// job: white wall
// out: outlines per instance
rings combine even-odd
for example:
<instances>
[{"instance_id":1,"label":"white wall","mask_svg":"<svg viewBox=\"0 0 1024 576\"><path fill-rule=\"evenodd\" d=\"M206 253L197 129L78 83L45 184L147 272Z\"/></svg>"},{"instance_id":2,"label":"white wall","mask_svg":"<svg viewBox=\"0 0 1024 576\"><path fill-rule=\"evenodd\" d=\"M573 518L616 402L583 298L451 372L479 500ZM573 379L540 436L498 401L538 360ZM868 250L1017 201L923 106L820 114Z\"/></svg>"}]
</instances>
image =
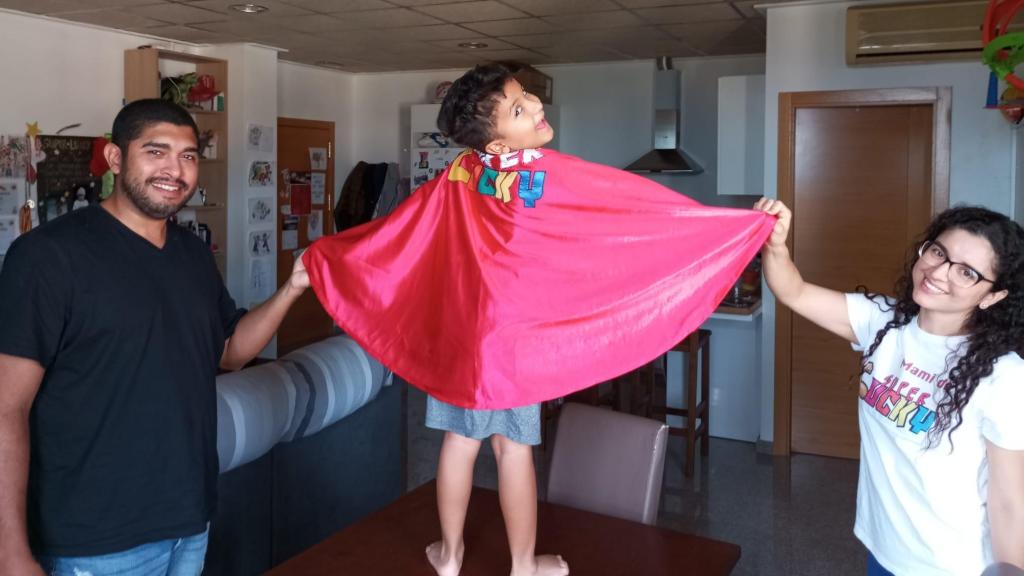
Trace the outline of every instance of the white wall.
<instances>
[{"instance_id":1,"label":"white wall","mask_svg":"<svg viewBox=\"0 0 1024 576\"><path fill-rule=\"evenodd\" d=\"M0 76L3 80L3 105L0 109L0 134L24 134L26 122L38 121L43 133L51 133L68 124L81 123L80 127L64 132L70 135L101 135L110 131L113 120L122 105L124 88L124 50L155 43L172 50L204 54L229 60L229 196L231 208L228 215L227 287L240 306L248 305L244 288L247 273L245 255L245 203L248 193L247 171L250 158L244 147L244 128L250 121L276 126L277 106L277 51L252 45L227 45L204 49L145 36L0 10L0 36L7 46L26 46L25 50L0 52ZM264 155L258 159L276 160L276 153Z\"/></svg>"},{"instance_id":2,"label":"white wall","mask_svg":"<svg viewBox=\"0 0 1024 576\"><path fill-rule=\"evenodd\" d=\"M600 163L620 167L625 166L652 148L653 89L654 61L624 62L547 66L542 70L553 78L553 100L560 108L560 151Z\"/></svg>"},{"instance_id":3,"label":"white wall","mask_svg":"<svg viewBox=\"0 0 1024 576\"><path fill-rule=\"evenodd\" d=\"M1012 176L1012 130L998 112L984 109L989 70L979 62L970 62L848 68L845 63L845 11L851 2L770 8L768 14L768 41L766 91L766 135L777 135L778 92L905 87L951 86L953 91L950 204L965 202L979 204L1004 213L1009 213ZM777 139L766 136L765 177L766 192L775 195L777 172Z\"/></svg>"},{"instance_id":4,"label":"white wall","mask_svg":"<svg viewBox=\"0 0 1024 576\"><path fill-rule=\"evenodd\" d=\"M66 23L56 20L0 10L0 35L6 48L0 53L0 76L3 88L2 105L0 109L0 134L24 134L26 122L38 121L43 133L53 133L64 126L80 122L82 126L63 133L69 135L98 136L110 131L114 117L121 107L124 93L123 68L124 50L154 42L149 37Z\"/></svg>"},{"instance_id":5,"label":"white wall","mask_svg":"<svg viewBox=\"0 0 1024 576\"><path fill-rule=\"evenodd\" d=\"M278 116L330 122L335 122L335 151L334 155L335 177L335 188L339 189L353 166L360 158L355 157L354 143L357 137L354 125L355 111L354 93L357 77L351 74L282 61L278 63L277 75Z\"/></svg>"},{"instance_id":6,"label":"white wall","mask_svg":"<svg viewBox=\"0 0 1024 576\"><path fill-rule=\"evenodd\" d=\"M768 25L766 62L765 175L765 194L772 197L777 195L777 162L778 94L784 92L880 88L950 86L952 91L950 202L980 204L1007 214L1011 214L1014 157L1012 131L997 112L984 109L988 72L982 64L971 62L848 68L845 63L845 10L852 2L811 5L805 4L785 6L768 5ZM762 440L772 440L774 338L774 301L767 297L764 304L764 317L762 384Z\"/></svg>"},{"instance_id":7,"label":"white wall","mask_svg":"<svg viewBox=\"0 0 1024 576\"><path fill-rule=\"evenodd\" d=\"M554 103L560 107L559 127L560 150L592 161L620 167L627 165L652 147L653 60L607 63L546 66L540 69L554 79ZM408 175L409 149L409 104L430 102L436 83L460 77L464 70L360 75L355 78L354 160L399 162L403 174ZM653 179L706 203L747 205L747 198L716 197L717 143L717 80L720 76L764 73L764 56L753 56L675 60L675 67L682 71L683 132L681 137L684 148L701 162L707 172L697 176L661 175Z\"/></svg>"},{"instance_id":8,"label":"white wall","mask_svg":"<svg viewBox=\"0 0 1024 576\"><path fill-rule=\"evenodd\" d=\"M69 24L19 13L0 10L0 35L5 47L0 53L0 135L25 135L26 123L37 122L43 134L52 134L65 126L82 124L78 127L62 133L74 136L100 136L110 131L114 119L123 99L123 51L152 41L146 37Z\"/></svg>"},{"instance_id":9,"label":"white wall","mask_svg":"<svg viewBox=\"0 0 1024 576\"><path fill-rule=\"evenodd\" d=\"M355 80L354 91L354 113L352 149L355 161L378 162L398 162L403 177L409 177L410 104L431 103L435 86L440 82L455 80L466 70L432 71L359 75Z\"/></svg>"},{"instance_id":10,"label":"white wall","mask_svg":"<svg viewBox=\"0 0 1024 576\"><path fill-rule=\"evenodd\" d=\"M625 166L652 148L653 79L655 68L652 60L626 62L549 66L543 70L554 78L554 97L561 110L561 150L592 161L619 167ZM746 197L717 197L717 84L719 76L764 74L764 55L752 55L743 57L674 59L674 67L681 72L681 146L705 169L704 173L696 175L650 174L651 179L707 204L726 205L748 205Z\"/></svg>"},{"instance_id":11,"label":"white wall","mask_svg":"<svg viewBox=\"0 0 1024 576\"><path fill-rule=\"evenodd\" d=\"M717 175L719 169L734 170L743 168L729 165L729 159L718 159L717 152L718 79L723 76L752 75L763 74L765 69L765 56L759 54L747 56L679 59L674 60L674 67L682 72L681 109L682 113L681 145L704 169L703 173L691 176L671 175L653 175L652 179L681 192L705 204L749 208L754 201L748 196L717 196ZM647 63L649 70L653 70L653 63Z\"/></svg>"},{"instance_id":12,"label":"white wall","mask_svg":"<svg viewBox=\"0 0 1024 576\"><path fill-rule=\"evenodd\" d=\"M229 60L228 81L229 140L228 185L229 210L228 215L228 244L226 285L238 304L248 307L260 300L247 290L247 279L251 273L247 247L248 241L247 200L251 197L274 197L276 211L276 187L249 187L248 173L251 162L257 160L276 162L276 139L273 152L248 151L246 144L247 127L252 124L276 127L277 109L277 51L266 47L246 44L217 45L205 51L208 55ZM276 255L270 258L272 277L276 282ZM267 351L272 357L276 351L276 338Z\"/></svg>"}]
</instances>

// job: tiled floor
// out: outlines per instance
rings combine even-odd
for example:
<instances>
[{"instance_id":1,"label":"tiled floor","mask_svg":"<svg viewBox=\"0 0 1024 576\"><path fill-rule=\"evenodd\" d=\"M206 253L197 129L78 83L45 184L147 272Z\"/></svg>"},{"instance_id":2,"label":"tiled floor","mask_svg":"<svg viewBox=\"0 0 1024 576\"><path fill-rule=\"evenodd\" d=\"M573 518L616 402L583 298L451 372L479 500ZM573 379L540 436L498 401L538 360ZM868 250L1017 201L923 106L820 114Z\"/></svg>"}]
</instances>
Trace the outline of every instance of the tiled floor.
<instances>
[{"instance_id":1,"label":"tiled floor","mask_svg":"<svg viewBox=\"0 0 1024 576\"><path fill-rule=\"evenodd\" d=\"M865 552L852 533L858 462L805 455L781 458L758 454L753 444L712 438L708 461L697 460L697 471L692 479L685 479L682 474L683 446L681 438L671 437L666 462L666 472L658 522L660 526L732 542L741 546L742 556L734 575L839 576L865 574ZM413 488L434 478L443 433L424 428L425 395L410 386L408 397L408 488ZM494 489L497 484L497 470L489 447L486 442L477 462L475 484ZM536 450L538 483L543 496L545 451Z\"/></svg>"}]
</instances>

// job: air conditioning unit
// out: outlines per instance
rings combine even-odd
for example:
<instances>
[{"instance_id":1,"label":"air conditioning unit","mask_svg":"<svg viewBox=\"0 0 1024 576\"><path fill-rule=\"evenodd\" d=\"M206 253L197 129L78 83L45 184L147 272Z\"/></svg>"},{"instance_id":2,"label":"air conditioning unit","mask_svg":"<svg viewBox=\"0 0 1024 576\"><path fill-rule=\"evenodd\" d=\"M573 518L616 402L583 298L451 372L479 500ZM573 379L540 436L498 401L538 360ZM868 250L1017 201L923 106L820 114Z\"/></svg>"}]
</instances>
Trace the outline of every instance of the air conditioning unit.
<instances>
[{"instance_id":1,"label":"air conditioning unit","mask_svg":"<svg viewBox=\"0 0 1024 576\"><path fill-rule=\"evenodd\" d=\"M941 0L937 1L900 4L875 4L849 7L847 11L847 64L853 66L879 63L914 62L945 60L979 60L981 52L981 28L988 4L988 0Z\"/></svg>"}]
</instances>

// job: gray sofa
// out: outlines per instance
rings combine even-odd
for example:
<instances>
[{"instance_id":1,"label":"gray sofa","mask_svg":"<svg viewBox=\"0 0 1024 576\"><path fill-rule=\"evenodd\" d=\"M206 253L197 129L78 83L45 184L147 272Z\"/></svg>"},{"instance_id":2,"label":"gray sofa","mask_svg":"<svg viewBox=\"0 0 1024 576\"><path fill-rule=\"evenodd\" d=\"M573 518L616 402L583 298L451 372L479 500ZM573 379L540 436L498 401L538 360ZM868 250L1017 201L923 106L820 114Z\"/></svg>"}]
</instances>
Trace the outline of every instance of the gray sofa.
<instances>
[{"instance_id":1,"label":"gray sofa","mask_svg":"<svg viewBox=\"0 0 1024 576\"><path fill-rule=\"evenodd\" d=\"M260 574L395 499L403 492L405 474L402 447L405 436L402 384L390 385L391 374L347 337L339 336L299 349L278 360L217 377L218 414L218 449L222 471L218 485L218 505L211 526L205 575L241 575Z\"/></svg>"}]
</instances>

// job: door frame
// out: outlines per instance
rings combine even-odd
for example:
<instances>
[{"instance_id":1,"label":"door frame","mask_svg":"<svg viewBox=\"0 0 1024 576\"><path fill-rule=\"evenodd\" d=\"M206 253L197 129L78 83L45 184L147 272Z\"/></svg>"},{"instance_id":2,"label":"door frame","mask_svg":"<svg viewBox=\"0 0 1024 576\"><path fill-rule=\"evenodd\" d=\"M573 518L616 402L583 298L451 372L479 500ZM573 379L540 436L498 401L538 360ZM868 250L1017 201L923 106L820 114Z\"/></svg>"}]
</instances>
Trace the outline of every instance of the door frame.
<instances>
[{"instance_id":1,"label":"door frame","mask_svg":"<svg viewBox=\"0 0 1024 576\"><path fill-rule=\"evenodd\" d=\"M930 105L932 109L932 144L931 209L933 216L949 206L950 145L952 88L948 87L935 87L803 92L779 92L777 197L788 206L794 209L796 115L799 108L819 108ZM787 456L791 453L792 381L792 334L793 316L790 309L776 301L775 322L774 415L773 454ZM786 243L793 254L793 237L790 233Z\"/></svg>"},{"instance_id":2,"label":"door frame","mask_svg":"<svg viewBox=\"0 0 1024 576\"><path fill-rule=\"evenodd\" d=\"M282 135L282 128L287 127L302 129L322 129L328 133L328 172L331 176L326 185L322 219L322 236L326 237L334 233L334 190L337 180L335 167L336 141L335 121L318 120L278 116L275 128L275 146ZM275 216L275 246L278 254L275 260L275 278L279 287L288 281L291 271L291 267L282 268L280 258L283 228L282 224L283 216L280 210L281 188L284 184L281 173L281 153L278 148L277 152L275 182L275 197L278 207ZM281 357L290 351L321 340L317 337L308 337L292 342L285 342L288 348L282 348L277 333L274 339L277 357ZM300 298L315 298L312 294L312 290L308 290ZM287 314L282 323L288 320Z\"/></svg>"}]
</instances>

